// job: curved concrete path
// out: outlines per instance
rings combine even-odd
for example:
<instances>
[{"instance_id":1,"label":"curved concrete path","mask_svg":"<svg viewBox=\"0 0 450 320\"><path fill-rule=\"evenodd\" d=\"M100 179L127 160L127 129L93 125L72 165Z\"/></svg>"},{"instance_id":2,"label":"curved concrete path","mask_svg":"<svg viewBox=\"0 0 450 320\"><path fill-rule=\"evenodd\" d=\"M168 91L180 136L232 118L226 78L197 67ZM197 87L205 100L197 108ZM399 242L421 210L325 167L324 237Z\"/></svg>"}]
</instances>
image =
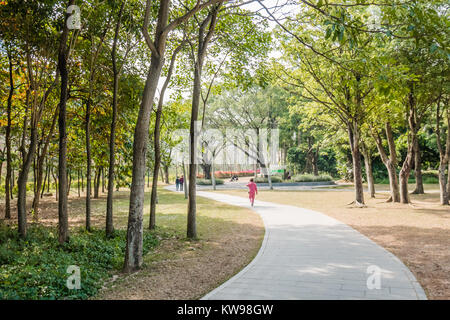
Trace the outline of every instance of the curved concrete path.
<instances>
[{"instance_id":1,"label":"curved concrete path","mask_svg":"<svg viewBox=\"0 0 450 320\"><path fill-rule=\"evenodd\" d=\"M395 256L360 233L347 225L321 213L301 208L256 200L253 208L263 219L266 231L262 245L255 259L246 267L232 278L208 294L202 299L237 299L241 300L262 299L420 299L426 299L425 293L409 269ZM251 208L248 199L219 193L197 191L197 195L234 205ZM377 269L379 272L379 289L377 289Z\"/></svg>"}]
</instances>

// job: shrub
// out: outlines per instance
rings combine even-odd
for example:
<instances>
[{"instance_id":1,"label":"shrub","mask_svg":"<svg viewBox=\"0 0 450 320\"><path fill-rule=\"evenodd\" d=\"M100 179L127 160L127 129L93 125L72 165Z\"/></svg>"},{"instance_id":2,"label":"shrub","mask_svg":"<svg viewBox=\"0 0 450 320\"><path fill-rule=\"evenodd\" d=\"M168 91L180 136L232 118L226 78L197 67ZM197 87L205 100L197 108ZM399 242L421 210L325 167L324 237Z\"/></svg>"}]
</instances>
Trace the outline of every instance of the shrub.
<instances>
[{"instance_id":1,"label":"shrub","mask_svg":"<svg viewBox=\"0 0 450 320\"><path fill-rule=\"evenodd\" d=\"M199 185L212 185L212 180L210 179L197 179L196 184ZM224 184L224 180L216 178L215 180L216 184L216 185L220 185Z\"/></svg>"},{"instance_id":2,"label":"shrub","mask_svg":"<svg viewBox=\"0 0 450 320\"><path fill-rule=\"evenodd\" d=\"M107 239L104 231L94 230L90 233L80 229L72 233L68 243L59 246L56 230L48 227L38 226L30 226L26 240L19 238L16 230L0 225L0 299L85 299L96 294L109 275L109 271L121 269L126 242L126 230L116 230L113 238ZM71 275L66 273L68 265L75 265L80 268L81 278L81 290L69 290L66 285L67 278ZM158 239L146 230L144 234L144 254L157 245Z\"/></svg>"},{"instance_id":3,"label":"shrub","mask_svg":"<svg viewBox=\"0 0 450 320\"><path fill-rule=\"evenodd\" d=\"M256 183L268 183L268 178L266 177L257 177L255 180ZM273 183L277 183L282 182L282 178L278 176L274 175L275 176L271 176L271 182Z\"/></svg>"},{"instance_id":4,"label":"shrub","mask_svg":"<svg viewBox=\"0 0 450 320\"><path fill-rule=\"evenodd\" d=\"M326 174L321 174L317 176L310 174L299 174L301 175L296 175L292 177L292 181L295 182L310 182L329 181L333 181L332 177L330 175Z\"/></svg>"}]
</instances>

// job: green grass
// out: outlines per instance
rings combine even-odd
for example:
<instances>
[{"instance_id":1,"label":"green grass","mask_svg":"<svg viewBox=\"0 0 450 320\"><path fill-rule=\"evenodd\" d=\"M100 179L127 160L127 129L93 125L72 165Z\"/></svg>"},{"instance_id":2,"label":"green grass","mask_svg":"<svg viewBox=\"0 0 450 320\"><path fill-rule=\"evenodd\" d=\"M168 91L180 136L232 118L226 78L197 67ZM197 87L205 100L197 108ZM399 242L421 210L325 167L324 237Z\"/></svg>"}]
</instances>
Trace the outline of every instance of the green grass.
<instances>
[{"instance_id":1,"label":"green grass","mask_svg":"<svg viewBox=\"0 0 450 320\"><path fill-rule=\"evenodd\" d=\"M72 231L69 242L63 245L59 245L57 239L57 229L38 225L30 226L26 240L18 237L16 229L0 225L0 299L84 299L96 294L104 282L110 275L110 271L120 270L123 263L123 254L126 242L126 230L117 230L114 237L110 239L106 239L104 231L96 230L90 233L80 229ZM80 267L81 281L81 289L68 289L66 283L69 276L67 269L71 264ZM144 254L150 250L158 244L157 238L149 232L144 232Z\"/></svg>"}]
</instances>

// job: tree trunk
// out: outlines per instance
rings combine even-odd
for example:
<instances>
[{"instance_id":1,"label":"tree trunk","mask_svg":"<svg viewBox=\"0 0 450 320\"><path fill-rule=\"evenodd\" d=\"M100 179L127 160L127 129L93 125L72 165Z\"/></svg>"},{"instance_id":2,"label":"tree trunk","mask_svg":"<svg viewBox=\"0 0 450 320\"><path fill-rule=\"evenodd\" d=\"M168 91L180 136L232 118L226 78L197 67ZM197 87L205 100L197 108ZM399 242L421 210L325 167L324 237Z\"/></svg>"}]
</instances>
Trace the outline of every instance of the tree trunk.
<instances>
[{"instance_id":1,"label":"tree trunk","mask_svg":"<svg viewBox=\"0 0 450 320\"><path fill-rule=\"evenodd\" d=\"M183 187L185 199L188 199L188 190L187 185L186 167L183 159L182 163L182 167L183 181Z\"/></svg>"},{"instance_id":2,"label":"tree trunk","mask_svg":"<svg viewBox=\"0 0 450 320\"><path fill-rule=\"evenodd\" d=\"M117 44L119 33L122 13L125 2L123 0L119 13L118 20L116 26L112 52L113 76L113 88L112 119L110 130L109 153L108 183L107 205L106 220L106 233L109 238L114 234L113 218L113 197L114 189L115 145L115 140L117 117L117 99L119 87L119 83L120 71L117 66L116 57Z\"/></svg>"},{"instance_id":3,"label":"tree trunk","mask_svg":"<svg viewBox=\"0 0 450 320\"><path fill-rule=\"evenodd\" d=\"M165 165L163 165L164 172L165 176L165 183L168 184L170 183L169 178L169 166Z\"/></svg>"},{"instance_id":4,"label":"tree trunk","mask_svg":"<svg viewBox=\"0 0 450 320\"><path fill-rule=\"evenodd\" d=\"M319 175L318 168L318 161L319 147L318 149L317 147L312 156L312 162L313 172L314 176L318 176Z\"/></svg>"},{"instance_id":5,"label":"tree trunk","mask_svg":"<svg viewBox=\"0 0 450 320\"><path fill-rule=\"evenodd\" d=\"M91 229L91 170L91 158L90 135L90 98L86 102L85 128L86 150L86 169L87 167L86 174L86 188L85 207L85 211L86 219L85 224L86 230L90 231Z\"/></svg>"},{"instance_id":6,"label":"tree trunk","mask_svg":"<svg viewBox=\"0 0 450 320\"><path fill-rule=\"evenodd\" d=\"M203 163L201 166L203 170L204 175L204 179L211 179L211 165L207 163Z\"/></svg>"},{"instance_id":7,"label":"tree trunk","mask_svg":"<svg viewBox=\"0 0 450 320\"><path fill-rule=\"evenodd\" d=\"M410 201L408 190L408 181L410 173L414 160L414 147L416 143L417 135L417 121L415 105L415 99L413 91L413 84L411 84L410 89L408 105L409 109L408 121L409 125L408 149L407 154L399 174L400 188L400 199L401 203L409 203Z\"/></svg>"},{"instance_id":8,"label":"tree trunk","mask_svg":"<svg viewBox=\"0 0 450 320\"><path fill-rule=\"evenodd\" d=\"M366 146L362 142L361 146L364 159L366 174L367 178L368 190L371 198L375 198L375 188L373 175L372 164L372 158L370 153Z\"/></svg>"},{"instance_id":9,"label":"tree trunk","mask_svg":"<svg viewBox=\"0 0 450 320\"><path fill-rule=\"evenodd\" d=\"M411 193L416 194L424 194L424 189L422 175L421 161L421 157L418 138L416 138L414 146L414 158L415 178L415 190Z\"/></svg>"},{"instance_id":10,"label":"tree trunk","mask_svg":"<svg viewBox=\"0 0 450 320\"><path fill-rule=\"evenodd\" d=\"M95 183L94 196L95 199L98 199L99 197L99 192L101 181L101 176L102 168L101 166L97 168Z\"/></svg>"},{"instance_id":11,"label":"tree trunk","mask_svg":"<svg viewBox=\"0 0 450 320\"><path fill-rule=\"evenodd\" d=\"M102 190L102 194L104 194L105 190L105 178L104 173L104 169L102 166L101 171L101 178Z\"/></svg>"},{"instance_id":12,"label":"tree trunk","mask_svg":"<svg viewBox=\"0 0 450 320\"><path fill-rule=\"evenodd\" d=\"M142 264L143 226L142 222L143 218L144 193L145 181L146 156L147 150L149 123L156 88L160 77L163 60L162 58L152 54L150 68L144 89L143 98L140 108L134 134L133 151L133 163L132 180L130 196L129 212L127 234L127 241L124 266L124 272L131 272L140 268Z\"/></svg>"},{"instance_id":13,"label":"tree trunk","mask_svg":"<svg viewBox=\"0 0 450 320\"><path fill-rule=\"evenodd\" d=\"M67 204L68 200L66 191L67 187L67 142L66 119L66 106L68 94L68 81L67 58L68 53L66 48L67 46L68 33L67 20L70 15L66 13L63 28L63 32L61 37L58 55L58 69L60 72L61 80L61 84L59 108L59 117L58 121L59 131L59 182L58 217L58 239L61 244L68 241L69 237ZM74 0L68 0L68 6L74 5Z\"/></svg>"},{"instance_id":14,"label":"tree trunk","mask_svg":"<svg viewBox=\"0 0 450 320\"><path fill-rule=\"evenodd\" d=\"M11 210L10 201L12 192L11 183L11 117L12 99L14 91L13 69L11 53L8 49L9 73L10 87L7 104L7 119L6 136L5 138L7 158L6 156L7 164L5 184L5 219L11 219Z\"/></svg>"},{"instance_id":15,"label":"tree trunk","mask_svg":"<svg viewBox=\"0 0 450 320\"><path fill-rule=\"evenodd\" d=\"M46 138L40 155L38 155L37 164L37 169L36 167L37 174L36 185L32 207L37 219L39 210L40 193L43 181L43 170L44 164L52 136L56 125L56 121L58 114L57 109L54 114L52 119L52 123L50 129Z\"/></svg>"},{"instance_id":16,"label":"tree trunk","mask_svg":"<svg viewBox=\"0 0 450 320\"><path fill-rule=\"evenodd\" d=\"M385 122L385 131L389 149L389 158L384 149L381 137L378 132L379 131L374 132L373 128L371 127L372 134L375 141L381 158L388 172L390 188L390 193L391 195L389 201L400 202L400 196L398 179L396 171L397 165L397 161L396 148L395 144L392 130L390 122Z\"/></svg>"},{"instance_id":17,"label":"tree trunk","mask_svg":"<svg viewBox=\"0 0 450 320\"><path fill-rule=\"evenodd\" d=\"M68 176L68 181L67 192L67 196L69 196L71 187L72 177L71 171L69 169L68 173L69 171Z\"/></svg>"},{"instance_id":18,"label":"tree trunk","mask_svg":"<svg viewBox=\"0 0 450 320\"><path fill-rule=\"evenodd\" d=\"M213 189L214 190L216 190L216 185L214 164L214 157L212 157L211 162L211 178Z\"/></svg>"},{"instance_id":19,"label":"tree trunk","mask_svg":"<svg viewBox=\"0 0 450 320\"><path fill-rule=\"evenodd\" d=\"M17 200L18 220L18 230L21 237L25 239L27 232L27 222L26 201L26 197L28 176L29 170L33 161L36 149L37 141L37 129L33 123L31 129L29 152L28 150L25 157L23 161L22 167L19 173L18 182L18 196Z\"/></svg>"},{"instance_id":20,"label":"tree trunk","mask_svg":"<svg viewBox=\"0 0 450 320\"><path fill-rule=\"evenodd\" d=\"M358 125L355 119L354 119L352 124L349 124L348 130L349 132L349 138L350 142L353 167L353 177L355 189L355 203L358 205L363 205L364 203L363 185L362 180L361 160L361 156L359 148L359 130Z\"/></svg>"},{"instance_id":21,"label":"tree trunk","mask_svg":"<svg viewBox=\"0 0 450 320\"><path fill-rule=\"evenodd\" d=\"M447 188L447 181L445 173L446 168L447 164L443 161L441 159L439 167L439 177L440 197L440 203L443 205L449 205L449 194Z\"/></svg>"},{"instance_id":22,"label":"tree trunk","mask_svg":"<svg viewBox=\"0 0 450 320\"><path fill-rule=\"evenodd\" d=\"M42 189L41 189L39 197L42 198L43 198L43 194L44 194L48 179L49 172L48 159L47 162L45 170L45 175L43 181ZM48 189L48 186L47 187Z\"/></svg>"},{"instance_id":23,"label":"tree trunk","mask_svg":"<svg viewBox=\"0 0 450 320\"><path fill-rule=\"evenodd\" d=\"M80 170L77 170L77 185L78 193L78 197L81 197L80 181Z\"/></svg>"},{"instance_id":24,"label":"tree trunk","mask_svg":"<svg viewBox=\"0 0 450 320\"><path fill-rule=\"evenodd\" d=\"M445 149L442 145L441 138L441 125L440 102L440 98L437 103L436 114L436 140L439 153L440 156L439 173L440 201L442 205L449 205L450 197L450 112L447 108L447 133ZM445 175L446 165L448 168L447 179Z\"/></svg>"}]
</instances>

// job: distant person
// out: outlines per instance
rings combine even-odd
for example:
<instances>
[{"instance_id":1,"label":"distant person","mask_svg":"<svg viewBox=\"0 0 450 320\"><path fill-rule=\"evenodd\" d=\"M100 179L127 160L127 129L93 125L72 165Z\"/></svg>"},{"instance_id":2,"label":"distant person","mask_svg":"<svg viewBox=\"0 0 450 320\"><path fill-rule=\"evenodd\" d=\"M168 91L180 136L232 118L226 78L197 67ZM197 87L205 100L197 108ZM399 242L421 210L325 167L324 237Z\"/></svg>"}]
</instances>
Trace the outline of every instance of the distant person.
<instances>
[{"instance_id":1,"label":"distant person","mask_svg":"<svg viewBox=\"0 0 450 320\"><path fill-rule=\"evenodd\" d=\"M183 191L184 183L184 176L183 174L179 180L180 187L180 191Z\"/></svg>"},{"instance_id":2,"label":"distant person","mask_svg":"<svg viewBox=\"0 0 450 320\"><path fill-rule=\"evenodd\" d=\"M254 205L255 195L258 193L257 186L254 182L254 180L255 179L251 178L249 184L248 182L247 186L249 189L248 194L249 192L249 197L251 204L252 208Z\"/></svg>"},{"instance_id":3,"label":"distant person","mask_svg":"<svg viewBox=\"0 0 450 320\"><path fill-rule=\"evenodd\" d=\"M180 183L180 179L177 175L176 179L175 183L176 181L176 191L179 191Z\"/></svg>"}]
</instances>

